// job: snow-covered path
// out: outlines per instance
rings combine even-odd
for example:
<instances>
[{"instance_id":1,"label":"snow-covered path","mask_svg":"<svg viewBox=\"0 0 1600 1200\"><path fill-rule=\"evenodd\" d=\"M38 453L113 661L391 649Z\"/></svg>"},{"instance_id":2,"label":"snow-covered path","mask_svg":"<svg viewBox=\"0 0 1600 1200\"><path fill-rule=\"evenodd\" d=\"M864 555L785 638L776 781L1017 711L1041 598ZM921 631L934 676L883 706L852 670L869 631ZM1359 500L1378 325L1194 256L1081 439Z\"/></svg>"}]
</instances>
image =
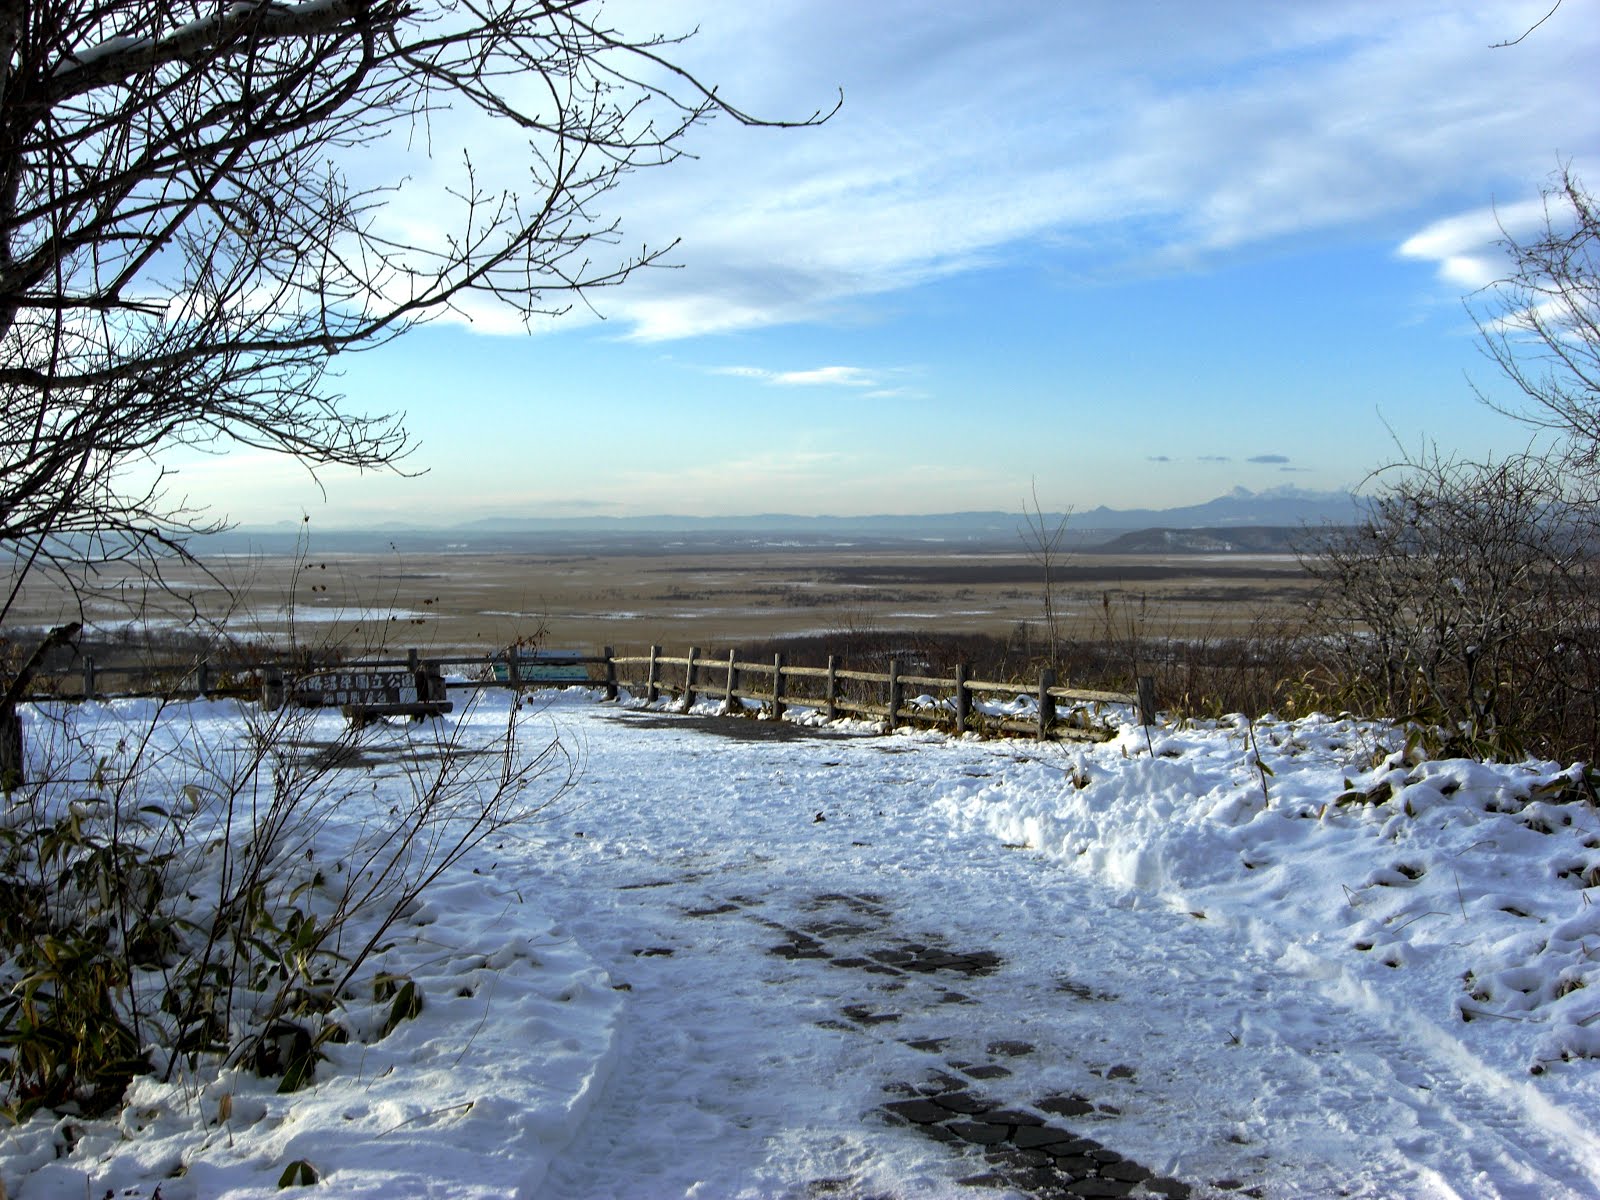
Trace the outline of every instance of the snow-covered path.
<instances>
[{"instance_id":1,"label":"snow-covered path","mask_svg":"<svg viewBox=\"0 0 1600 1200\"><path fill-rule=\"evenodd\" d=\"M1436 762L1394 751L1395 730L1345 719L1209 722L1147 734L1134 726L1092 750L681 715L569 692L537 695L525 746L545 745L546 722L584 763L579 784L526 826L479 846L396 930L382 965L417 982L426 1004L381 1040L330 1044L315 1086L290 1094L240 1068L192 1084L136 1079L120 1111L98 1121L45 1113L0 1134L0 1195L45 1200L114 1194L123 1200L268 1200L289 1162L313 1164L318 1196L492 1200L916 1200L962 1196L1350 1197L1575 1200L1600 1194L1600 816L1581 771L1547 763ZM498 744L511 699L493 691L439 723L369 726L339 785L347 799L321 858L406 793L406 763ZM125 700L62 709L91 747L154 728L152 744L229 746L247 729L232 701L171 706ZM315 715L307 746L341 736L341 717Z\"/></svg>"},{"instance_id":2,"label":"snow-covered path","mask_svg":"<svg viewBox=\"0 0 1600 1200\"><path fill-rule=\"evenodd\" d=\"M569 732L587 742L588 763L576 806L543 831L528 866L542 905L626 990L624 1028L603 1099L552 1169L543 1194L565 1198L972 1195L956 1181L995 1170L975 1145L946 1145L892 1119L884 1108L944 1074L1008 1107L1040 1112L1040 1101L1077 1101L1052 1120L1204 1195L1246 1188L1268 1196L1498 1196L1540 1198L1595 1195L1593 1139L1556 1109L1544 1113L1444 1040L1331 971L1236 922L1225 925L1137 892L1110 888L1038 854L953 828L934 801L1003 772L1014 787L1059 788L1066 758L1050 748L821 735L746 740L747 722L714 724L619 711L563 709ZM880 970L899 953L924 959L936 950L997 955L993 970Z\"/></svg>"}]
</instances>

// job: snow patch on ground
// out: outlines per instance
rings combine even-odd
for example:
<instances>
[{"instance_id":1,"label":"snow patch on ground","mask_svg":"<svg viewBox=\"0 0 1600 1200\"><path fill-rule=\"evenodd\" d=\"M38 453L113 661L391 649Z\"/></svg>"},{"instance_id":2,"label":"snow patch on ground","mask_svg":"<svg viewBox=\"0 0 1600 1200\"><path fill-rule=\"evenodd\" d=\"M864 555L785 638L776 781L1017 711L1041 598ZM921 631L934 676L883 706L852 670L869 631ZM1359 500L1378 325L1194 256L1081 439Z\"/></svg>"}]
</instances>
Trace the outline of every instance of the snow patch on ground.
<instances>
[{"instance_id":1,"label":"snow patch on ground","mask_svg":"<svg viewBox=\"0 0 1600 1200\"><path fill-rule=\"evenodd\" d=\"M1029 1112L1047 1096L1082 1098L1073 1128L1208 1197L1253 1187L1263 1196L1583 1197L1600 1195L1600 825L1580 771L1557 764L1408 761L1393 730L1345 719L1227 720L1149 731L1124 723L1100 746L979 741L792 712L788 724L707 718L714 699L687 715L576 690L545 695L549 727L587 760L577 791L517 837L482 846L413 911L388 952L391 968L421 984L426 1006L383 1040L335 1045L313 1088L285 1096L247 1072L163 1086L143 1079L110 1121L42 1116L0 1134L0 1178L13 1200L143 1197L274 1197L285 1163L304 1157L320 1171L319 1196L669 1197L972 1196L958 1181L986 1169L980 1150L935 1142L885 1116L885 1104L938 1075L978 1069L993 1100ZM71 710L113 740L119 724L160 719L176 745L238 737L238 710L215 702L171 707L87 705ZM871 965L910 946L994 955L992 972L881 972ZM439 722L461 745L488 744L504 726L506 696L490 692L478 709ZM405 777L367 766L362 801L330 838L377 821ZM798 937L815 939L816 955L777 952ZM1027 697L1000 706L1025 717Z\"/></svg>"},{"instance_id":2,"label":"snow patch on ground","mask_svg":"<svg viewBox=\"0 0 1600 1200\"><path fill-rule=\"evenodd\" d=\"M1585 795L1582 769L1546 762L1484 764L1462 760L1407 763L1392 732L1368 723L1315 716L1292 722L1231 719L1158 734L1148 745L1143 730L1127 725L1109 745L1068 752L1058 778L1048 786L1001 777L978 789L948 788L938 804L959 828L982 829L1114 886L1139 890L1200 918L1240 928L1253 947L1323 987L1380 1010L1425 1020L1441 1045L1457 1040L1508 1081L1545 1076L1542 1086L1600 1112L1592 1065L1600 1024L1600 821Z\"/></svg>"}]
</instances>

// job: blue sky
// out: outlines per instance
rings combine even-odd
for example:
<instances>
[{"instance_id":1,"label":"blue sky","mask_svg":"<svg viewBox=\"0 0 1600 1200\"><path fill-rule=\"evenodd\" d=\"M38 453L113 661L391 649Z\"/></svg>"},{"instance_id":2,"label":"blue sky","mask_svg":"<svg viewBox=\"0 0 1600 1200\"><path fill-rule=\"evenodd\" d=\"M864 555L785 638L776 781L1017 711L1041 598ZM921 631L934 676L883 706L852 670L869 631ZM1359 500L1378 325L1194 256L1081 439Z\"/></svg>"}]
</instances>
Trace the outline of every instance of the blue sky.
<instances>
[{"instance_id":1,"label":"blue sky","mask_svg":"<svg viewBox=\"0 0 1600 1200\"><path fill-rule=\"evenodd\" d=\"M625 30L700 31L677 58L747 109L775 116L805 115L843 90L844 108L823 128L785 132L714 123L691 137L694 160L636 175L604 201L629 247L681 238L673 270L650 271L594 299L598 309L532 331L484 308L470 325L434 323L374 353L341 358L339 386L354 409L407 411L419 477L323 473L320 487L296 464L251 454L180 463L179 489L239 522L311 519L324 528L392 520L522 515L926 512L1019 507L1034 481L1045 507L1161 507L1202 501L1234 488L1354 486L1395 451L1394 439L1478 455L1526 445L1528 432L1476 403L1467 379L1499 391L1460 298L1496 274L1496 222L1526 230L1540 186L1564 162L1600 187L1600 5L1569 0L1516 47L1492 49L1544 17L1551 2L1026 3L936 4L906 1L636 2L605 9ZM442 174L455 151L412 165L393 217L426 221L430 170ZM480 162L500 158L492 131L460 133Z\"/></svg>"}]
</instances>

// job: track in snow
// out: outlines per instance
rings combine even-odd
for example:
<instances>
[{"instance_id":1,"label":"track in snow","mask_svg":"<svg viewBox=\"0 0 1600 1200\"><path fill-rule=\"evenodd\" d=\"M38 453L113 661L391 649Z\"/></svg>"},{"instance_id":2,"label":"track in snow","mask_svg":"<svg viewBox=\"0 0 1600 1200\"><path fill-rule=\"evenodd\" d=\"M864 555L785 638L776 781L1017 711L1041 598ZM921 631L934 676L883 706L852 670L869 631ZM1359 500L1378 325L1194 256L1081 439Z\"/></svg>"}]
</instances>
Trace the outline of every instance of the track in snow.
<instances>
[{"instance_id":1,"label":"track in snow","mask_svg":"<svg viewBox=\"0 0 1600 1200\"><path fill-rule=\"evenodd\" d=\"M1193 1195L1579 1197L1600 1194L1564 1139L1434 1047L1249 949L1237 932L1108 888L998 843L953 837L927 803L942 782L1011 768L1005 747L904 739L733 740L608 710L560 710L589 750L580 806L551 825L525 870L541 880L540 901L628 992L629 1017L605 1098L551 1172L544 1194L574 1200L622 1197L972 1196L959 1181L995 1171L980 1145L935 1140L885 1107L927 1092L952 1073L989 1102L1047 1119L1158 1174L1193 1185ZM993 955L983 970L915 966L917 957ZM1015 1175L988 1194L1047 1195ZM1050 1098L1078 1101L1065 1114L1039 1111Z\"/></svg>"}]
</instances>

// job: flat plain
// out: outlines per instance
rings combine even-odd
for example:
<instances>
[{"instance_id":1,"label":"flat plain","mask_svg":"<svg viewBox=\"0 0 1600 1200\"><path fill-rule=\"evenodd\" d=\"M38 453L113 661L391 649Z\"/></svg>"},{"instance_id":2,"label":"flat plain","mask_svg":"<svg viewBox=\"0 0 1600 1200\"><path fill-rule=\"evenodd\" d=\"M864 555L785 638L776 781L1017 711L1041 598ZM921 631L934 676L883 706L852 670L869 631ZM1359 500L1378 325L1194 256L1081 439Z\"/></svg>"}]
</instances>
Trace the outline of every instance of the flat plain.
<instances>
[{"instance_id":1,"label":"flat plain","mask_svg":"<svg viewBox=\"0 0 1600 1200\"><path fill-rule=\"evenodd\" d=\"M102 578L102 595L88 602L86 616L102 635L181 628L197 613L205 625L257 644L337 645L348 651L416 649L433 654L500 649L521 638L555 650L641 652L653 644L680 655L692 645L707 650L784 637L847 632L1010 635L1022 623L1042 624L1046 579L1041 565L1015 544L921 546L902 543L834 545L727 539L702 543L665 537L583 547L425 547L213 555L200 567L173 564L165 573L171 594L150 591L136 578ZM1290 614L1309 598L1309 581L1294 556L1265 554L1097 554L1086 550L1063 555L1051 565L1051 596L1066 635L1086 639L1125 633L1134 621L1149 635L1213 637L1245 632L1260 620ZM37 575L13 611L10 626L45 626L78 615L68 591Z\"/></svg>"}]
</instances>

